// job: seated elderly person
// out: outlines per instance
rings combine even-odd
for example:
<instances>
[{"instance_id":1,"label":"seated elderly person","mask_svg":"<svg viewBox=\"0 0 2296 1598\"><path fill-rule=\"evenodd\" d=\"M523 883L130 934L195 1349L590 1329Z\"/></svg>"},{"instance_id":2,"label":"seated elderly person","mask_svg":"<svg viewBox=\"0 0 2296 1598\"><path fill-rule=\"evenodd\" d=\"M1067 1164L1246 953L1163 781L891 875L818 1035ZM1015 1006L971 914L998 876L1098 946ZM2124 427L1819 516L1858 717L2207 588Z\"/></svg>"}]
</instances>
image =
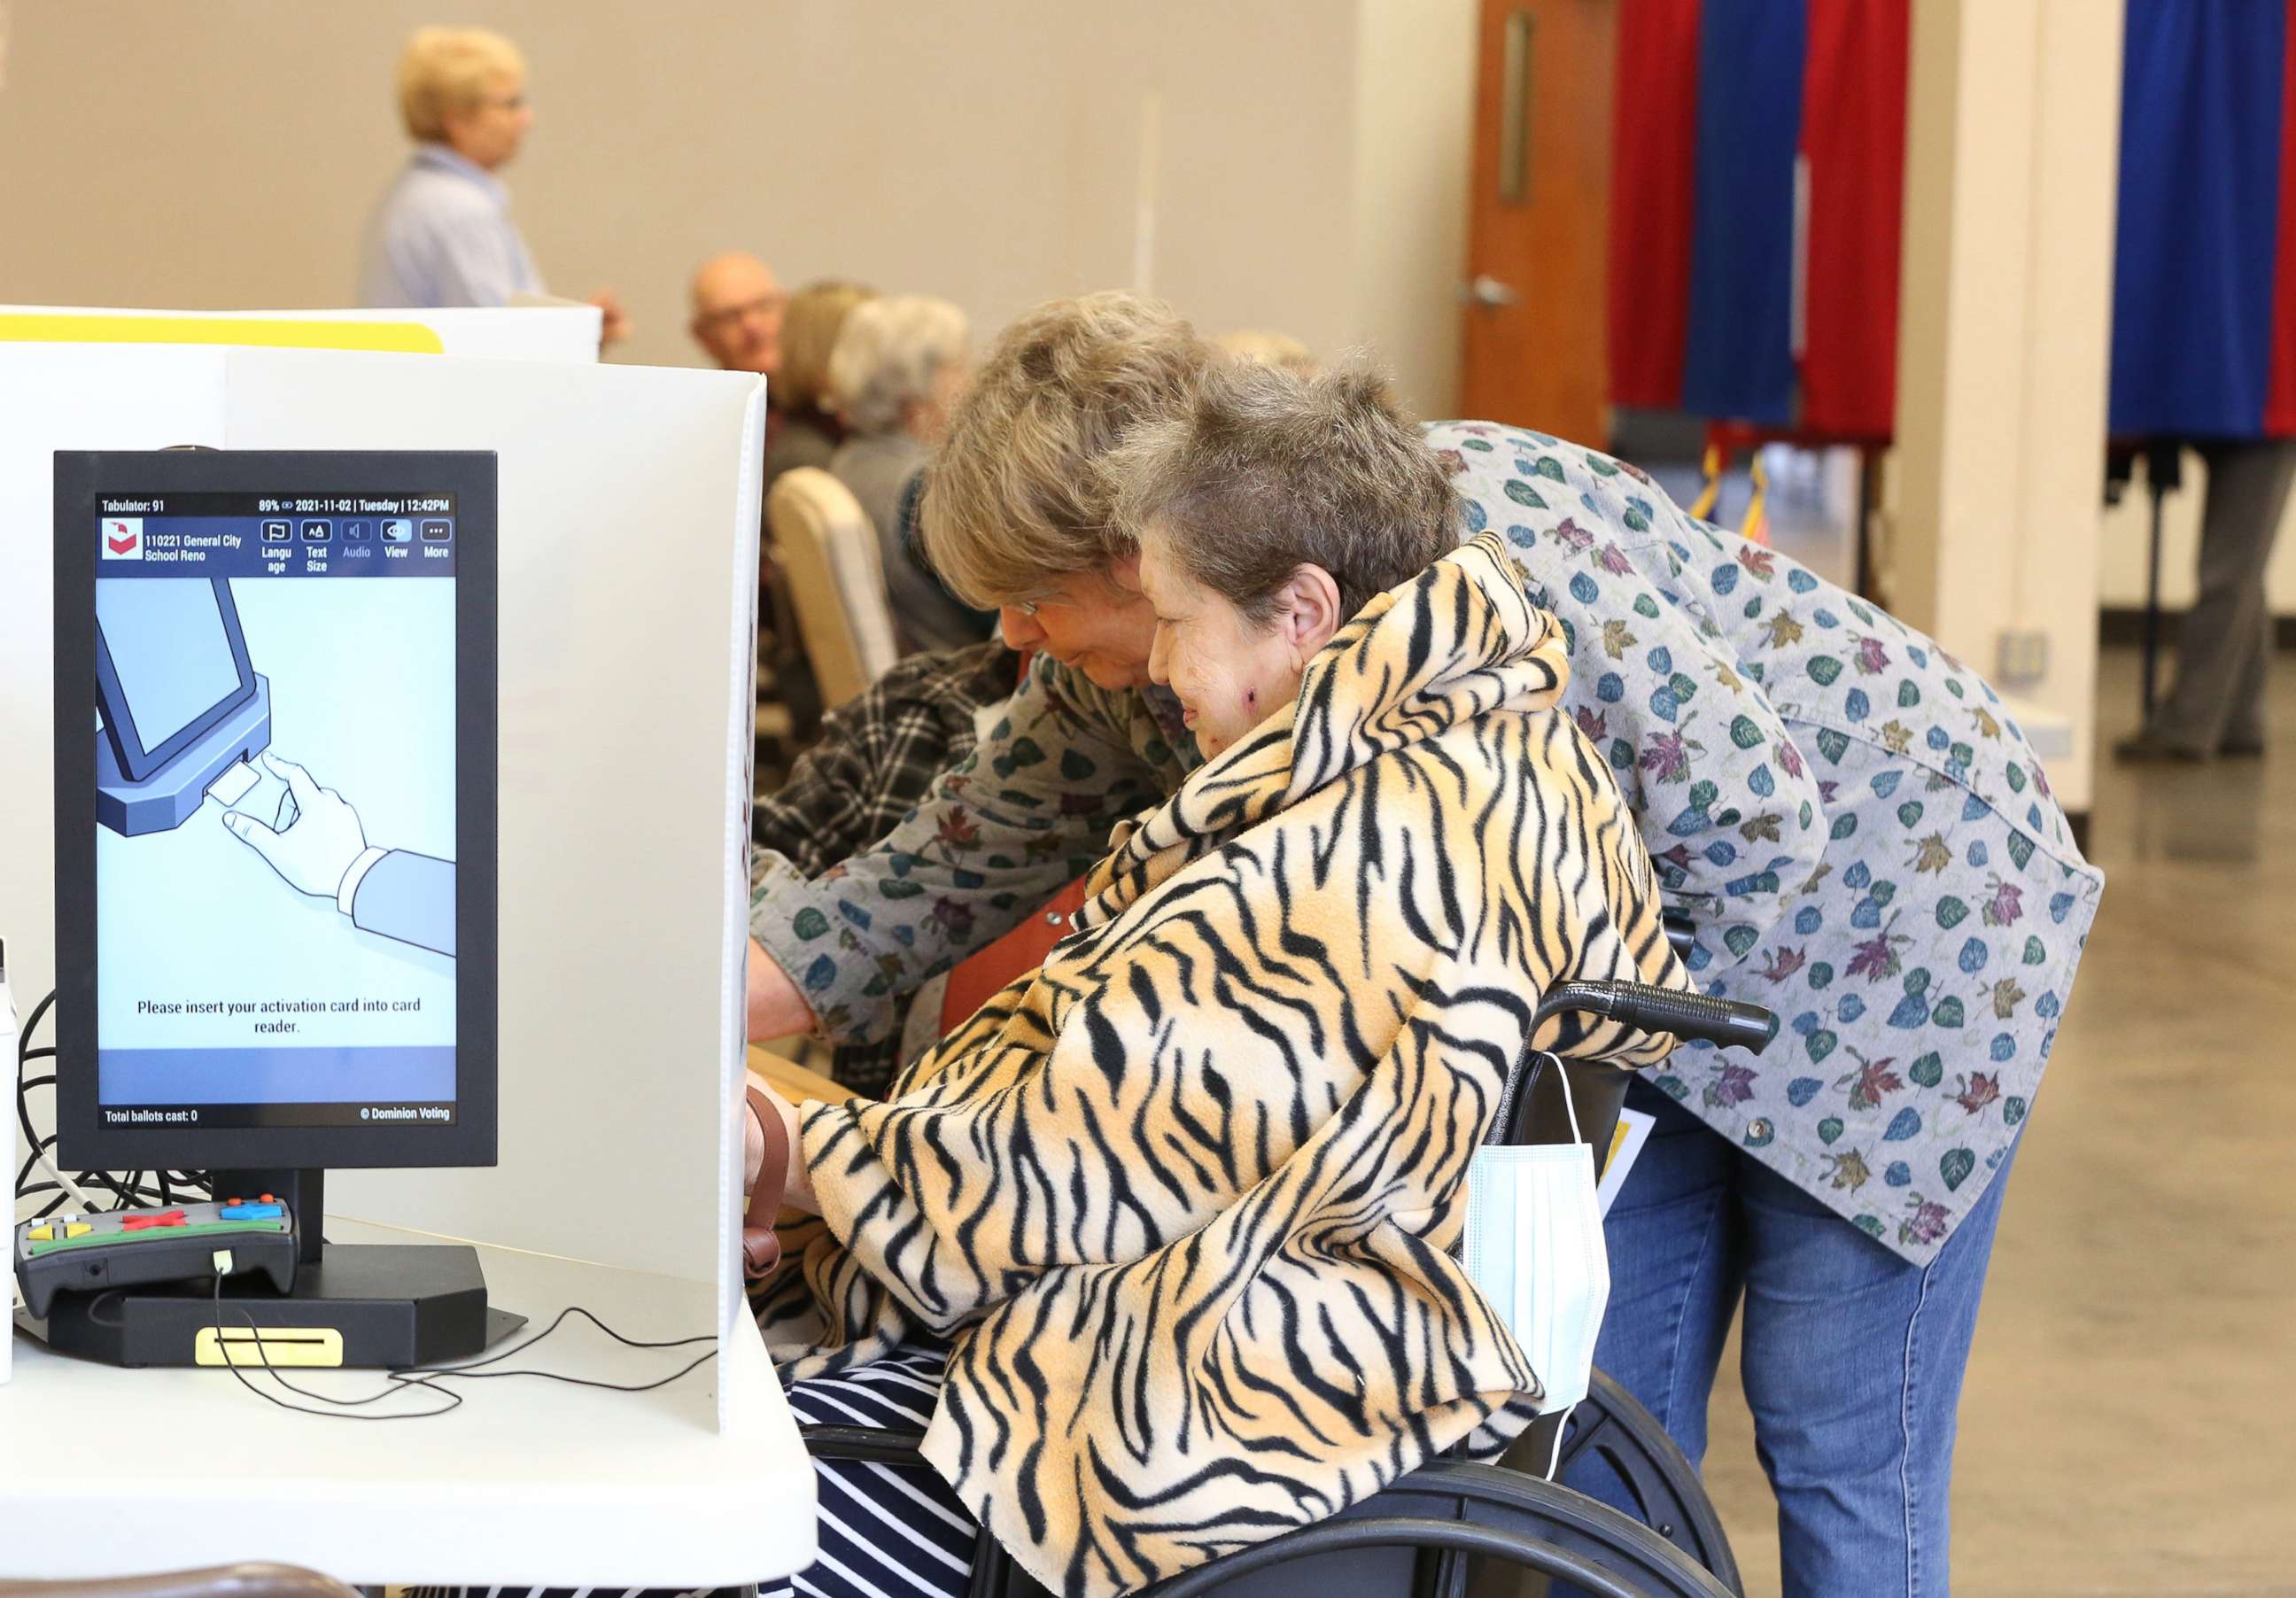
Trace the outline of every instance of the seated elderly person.
<instances>
[{"instance_id":1,"label":"seated elderly person","mask_svg":"<svg viewBox=\"0 0 2296 1598\"><path fill-rule=\"evenodd\" d=\"M1313 379L1243 365L1211 371L1179 415L1136 430L1111 463L1156 628L1150 675L1177 695L1207 763L1130 828L1095 873L1073 932L896 1082L890 1100L791 1104L752 1081L751 1267L779 1270L757 1298L759 1322L799 1406L890 1361L905 1386L934 1393L922 1454L962 1505L1051 1590L1100 1597L1167 1578L1227 1549L1328 1514L1456 1442L1496 1450L1539 1407L1539 1375L1450 1253L1463 1226L1465 1169L1553 983L1619 977L1687 987L1661 930L1656 876L1606 765L1559 705L1568 662L1558 624L1526 600L1519 567L1495 535L1460 546L1461 508L1442 465L1364 371ZM1538 1044L1633 1066L1662 1059L1672 1040L1598 1020L1550 1021ZM903 1586L963 1586L964 1572L912 1561ZM880 1519L921 1513L913 1483ZM817 1217L761 1225L783 1203Z\"/></svg>"},{"instance_id":2,"label":"seated elderly person","mask_svg":"<svg viewBox=\"0 0 2296 1598\"><path fill-rule=\"evenodd\" d=\"M712 258L695 271L690 288L692 312L688 331L709 358L723 370L758 373L769 379L768 403L778 412L782 403L779 382L782 326L789 299L768 265L752 254L733 250Z\"/></svg>"},{"instance_id":3,"label":"seated elderly person","mask_svg":"<svg viewBox=\"0 0 2296 1598\"><path fill-rule=\"evenodd\" d=\"M906 644L912 650L954 649L988 637L993 619L968 608L945 588L914 545L913 530L922 472L932 449L947 431L950 411L967 378L968 325L963 311L946 301L922 296L892 296L868 301L851 311L840 333L829 364L830 398L849 433L829 462L829 471L852 492L877 531L892 615Z\"/></svg>"},{"instance_id":4,"label":"seated elderly person","mask_svg":"<svg viewBox=\"0 0 2296 1598\"><path fill-rule=\"evenodd\" d=\"M874 291L857 283L825 278L803 285L791 296L779 329L780 367L769 384L769 394L778 422L769 434L765 455L765 484L768 489L781 474L799 465L827 469L846 430L829 404L829 365L839 336L852 309L876 296Z\"/></svg>"},{"instance_id":5,"label":"seated elderly person","mask_svg":"<svg viewBox=\"0 0 2296 1598\"><path fill-rule=\"evenodd\" d=\"M982 715L1009 699L1016 684L1021 658L993 639L961 651L913 654L895 663L863 693L826 714L818 741L796 759L785 782L757 798L750 810L752 843L775 867L817 878L884 838L918 805L940 774L972 754ZM829 1075L857 1094L882 1094L901 1056L902 1033L912 1004L927 1010L920 1026L932 1027L943 1007L941 986L931 983L895 1001L901 1009L890 1036L869 1042L841 1042L834 1046Z\"/></svg>"}]
</instances>

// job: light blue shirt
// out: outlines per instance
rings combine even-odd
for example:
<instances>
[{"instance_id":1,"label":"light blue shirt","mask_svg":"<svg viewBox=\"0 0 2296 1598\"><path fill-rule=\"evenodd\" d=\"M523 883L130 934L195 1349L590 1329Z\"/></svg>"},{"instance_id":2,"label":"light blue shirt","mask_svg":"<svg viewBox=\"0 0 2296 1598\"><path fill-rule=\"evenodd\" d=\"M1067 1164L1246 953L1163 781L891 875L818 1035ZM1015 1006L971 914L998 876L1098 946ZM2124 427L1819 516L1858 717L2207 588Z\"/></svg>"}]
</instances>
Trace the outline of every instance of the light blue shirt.
<instances>
[{"instance_id":1,"label":"light blue shirt","mask_svg":"<svg viewBox=\"0 0 2296 1598\"><path fill-rule=\"evenodd\" d=\"M518 292L541 293L543 284L510 213L508 191L492 175L442 144L423 143L386 194L369 226L363 250L359 304L372 307L496 307Z\"/></svg>"}]
</instances>

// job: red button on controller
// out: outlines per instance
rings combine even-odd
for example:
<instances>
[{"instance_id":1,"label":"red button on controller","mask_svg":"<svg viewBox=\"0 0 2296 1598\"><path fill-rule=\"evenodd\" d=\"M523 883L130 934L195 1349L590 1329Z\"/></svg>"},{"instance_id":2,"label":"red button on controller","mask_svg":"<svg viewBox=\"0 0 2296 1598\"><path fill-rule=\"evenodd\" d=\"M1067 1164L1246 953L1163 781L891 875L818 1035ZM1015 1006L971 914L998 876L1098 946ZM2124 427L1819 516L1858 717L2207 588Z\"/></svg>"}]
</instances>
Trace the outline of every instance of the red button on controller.
<instances>
[{"instance_id":1,"label":"red button on controller","mask_svg":"<svg viewBox=\"0 0 2296 1598\"><path fill-rule=\"evenodd\" d=\"M132 1214L122 1217L121 1225L124 1231L139 1231L156 1228L184 1226L188 1225L185 1214L181 1209L158 1213Z\"/></svg>"}]
</instances>

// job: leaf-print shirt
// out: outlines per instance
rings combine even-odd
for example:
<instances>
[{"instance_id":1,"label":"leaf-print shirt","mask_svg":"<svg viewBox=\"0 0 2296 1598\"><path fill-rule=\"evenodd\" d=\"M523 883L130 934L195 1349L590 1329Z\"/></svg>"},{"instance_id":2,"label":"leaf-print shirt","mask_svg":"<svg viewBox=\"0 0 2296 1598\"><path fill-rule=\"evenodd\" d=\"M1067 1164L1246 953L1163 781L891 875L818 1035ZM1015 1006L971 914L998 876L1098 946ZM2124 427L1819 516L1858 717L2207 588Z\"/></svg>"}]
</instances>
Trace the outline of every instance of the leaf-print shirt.
<instances>
[{"instance_id":1,"label":"leaf-print shirt","mask_svg":"<svg viewBox=\"0 0 2296 1598\"><path fill-rule=\"evenodd\" d=\"M1995 691L1937 644L1783 555L1690 518L1635 468L1546 436L1480 423L1442 423L1428 430L1467 503L1470 531L1498 528L1571 639L1573 714L1610 758L1668 887L1678 896L1709 890L1694 869L1702 858L1751 871L1711 906L1691 906L1700 941L1687 963L1703 990L1773 1007L1787 1025L1762 1059L1694 1045L1658 1069L1655 1083L1714 1128L1909 1260L1927 1260L1982 1194L2031 1107L2103 883L2079 854L2038 761Z\"/></svg>"}]
</instances>

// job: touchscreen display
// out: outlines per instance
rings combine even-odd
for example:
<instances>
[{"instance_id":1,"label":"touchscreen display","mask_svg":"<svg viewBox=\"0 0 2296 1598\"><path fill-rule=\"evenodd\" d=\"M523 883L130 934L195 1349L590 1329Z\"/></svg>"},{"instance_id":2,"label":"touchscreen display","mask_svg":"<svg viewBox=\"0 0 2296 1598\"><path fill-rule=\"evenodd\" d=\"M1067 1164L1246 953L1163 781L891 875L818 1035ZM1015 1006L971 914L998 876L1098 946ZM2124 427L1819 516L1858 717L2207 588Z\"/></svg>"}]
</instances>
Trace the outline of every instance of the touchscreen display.
<instances>
[{"instance_id":1,"label":"touchscreen display","mask_svg":"<svg viewBox=\"0 0 2296 1598\"><path fill-rule=\"evenodd\" d=\"M94 591L106 723L127 724L158 769L102 774L113 789L96 831L98 1102L107 1126L250 1127L454 1122L456 1114L455 498L414 486L391 495L102 494ZM107 824L102 815L166 818Z\"/></svg>"}]
</instances>

